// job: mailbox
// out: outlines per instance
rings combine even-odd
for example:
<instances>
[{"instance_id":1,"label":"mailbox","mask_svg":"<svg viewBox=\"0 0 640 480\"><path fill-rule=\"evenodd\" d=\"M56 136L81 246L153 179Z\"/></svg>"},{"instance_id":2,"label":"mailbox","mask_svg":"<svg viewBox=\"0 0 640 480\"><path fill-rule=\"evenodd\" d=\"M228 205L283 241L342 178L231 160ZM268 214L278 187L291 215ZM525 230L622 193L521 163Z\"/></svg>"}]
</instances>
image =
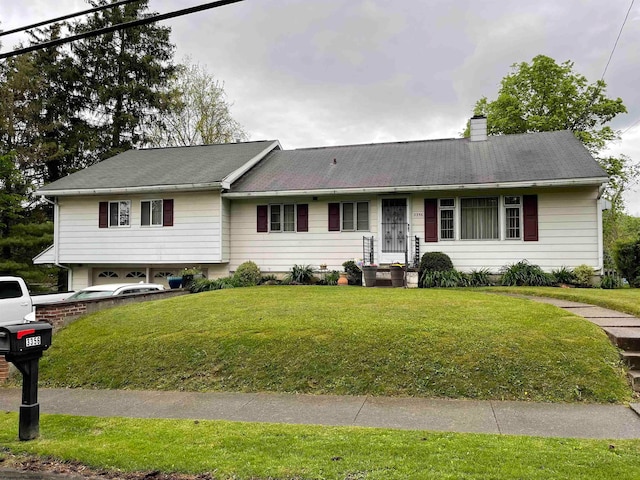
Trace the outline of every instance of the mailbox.
<instances>
[{"instance_id":1,"label":"mailbox","mask_svg":"<svg viewBox=\"0 0 640 480\"><path fill-rule=\"evenodd\" d=\"M46 322L33 322L24 324L12 325L0 327L0 355L20 356L43 351L49 348L51 344L52 334L52 326Z\"/></svg>"},{"instance_id":2,"label":"mailbox","mask_svg":"<svg viewBox=\"0 0 640 480\"><path fill-rule=\"evenodd\" d=\"M38 387L39 360L45 350L51 345L52 335L52 326L45 322L33 322L24 324L12 325L0 327L0 355L4 355L7 361L12 362L22 374L23 378L22 393L22 403L20 407L19 422L19 440L31 440L37 438L39 434L39 415L40 411L37 397Z\"/></svg>"}]
</instances>

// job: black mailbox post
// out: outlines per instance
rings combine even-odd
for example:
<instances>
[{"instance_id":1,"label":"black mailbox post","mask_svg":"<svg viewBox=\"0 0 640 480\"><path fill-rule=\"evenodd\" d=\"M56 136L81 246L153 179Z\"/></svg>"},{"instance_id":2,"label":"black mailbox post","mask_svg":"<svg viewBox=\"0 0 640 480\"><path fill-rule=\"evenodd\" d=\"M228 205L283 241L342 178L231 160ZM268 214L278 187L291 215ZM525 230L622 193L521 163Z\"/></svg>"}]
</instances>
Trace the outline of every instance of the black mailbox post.
<instances>
[{"instance_id":1,"label":"black mailbox post","mask_svg":"<svg viewBox=\"0 0 640 480\"><path fill-rule=\"evenodd\" d=\"M22 393L22 402L19 415L19 440L31 440L37 438L39 434L39 406L37 397L38 383L39 360L42 356L44 351L51 345L52 333L52 326L45 322L34 322L30 323L0 327L0 355L5 355L7 361L12 362L22 374L23 378Z\"/></svg>"}]
</instances>

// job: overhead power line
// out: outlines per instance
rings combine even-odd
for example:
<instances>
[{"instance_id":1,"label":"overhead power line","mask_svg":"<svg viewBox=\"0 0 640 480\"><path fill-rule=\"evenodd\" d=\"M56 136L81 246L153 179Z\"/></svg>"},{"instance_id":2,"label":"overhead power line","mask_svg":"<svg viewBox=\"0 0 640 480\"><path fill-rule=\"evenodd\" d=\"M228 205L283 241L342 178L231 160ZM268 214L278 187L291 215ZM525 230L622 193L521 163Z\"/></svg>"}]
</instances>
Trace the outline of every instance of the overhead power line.
<instances>
[{"instance_id":1,"label":"overhead power line","mask_svg":"<svg viewBox=\"0 0 640 480\"><path fill-rule=\"evenodd\" d=\"M605 75L607 71L609 65L616 49L624 28L630 13L633 7L635 0L631 0L630 6L627 12L615 42L608 60L605 67L602 75L601 80L604 80Z\"/></svg>"},{"instance_id":2,"label":"overhead power line","mask_svg":"<svg viewBox=\"0 0 640 480\"><path fill-rule=\"evenodd\" d=\"M52 19L35 23L30 25L0 32L0 36L5 36L11 34L20 32L45 25L65 20L71 18L92 13L111 8L126 4L141 1L139 0L122 0L117 2L70 14L62 16Z\"/></svg>"},{"instance_id":3,"label":"overhead power line","mask_svg":"<svg viewBox=\"0 0 640 480\"><path fill-rule=\"evenodd\" d=\"M146 18L118 24L103 28L63 38L52 40L9 52L0 54L0 59L4 59L42 49L50 48L82 39L134 27L145 25L156 22L205 10L240 2L245 0L221 0L164 14L154 15Z\"/></svg>"},{"instance_id":4,"label":"overhead power line","mask_svg":"<svg viewBox=\"0 0 640 480\"><path fill-rule=\"evenodd\" d=\"M640 119L639 119L633 123L623 131L622 130L621 135L625 134L626 133L637 125L640 124Z\"/></svg>"}]
</instances>

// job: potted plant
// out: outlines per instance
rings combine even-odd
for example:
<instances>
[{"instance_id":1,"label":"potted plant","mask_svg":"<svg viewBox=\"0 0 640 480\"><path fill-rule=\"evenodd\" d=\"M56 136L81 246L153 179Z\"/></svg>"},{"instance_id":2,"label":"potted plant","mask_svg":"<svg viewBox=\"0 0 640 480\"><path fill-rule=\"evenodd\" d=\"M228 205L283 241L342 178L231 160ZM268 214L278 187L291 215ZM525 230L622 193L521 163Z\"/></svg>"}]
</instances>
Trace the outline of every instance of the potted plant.
<instances>
[{"instance_id":1,"label":"potted plant","mask_svg":"<svg viewBox=\"0 0 640 480\"><path fill-rule=\"evenodd\" d=\"M337 284L341 286L345 286L348 285L348 281L347 274L346 272L340 272L339 274L339 278Z\"/></svg>"},{"instance_id":2,"label":"potted plant","mask_svg":"<svg viewBox=\"0 0 640 480\"><path fill-rule=\"evenodd\" d=\"M376 264L370 264L368 265L363 265L362 267L365 287L375 287L376 283L377 270L378 268Z\"/></svg>"},{"instance_id":3,"label":"potted plant","mask_svg":"<svg viewBox=\"0 0 640 480\"><path fill-rule=\"evenodd\" d=\"M404 287L404 278L405 268L404 264L399 263L395 263L390 265L390 272L392 287Z\"/></svg>"},{"instance_id":4,"label":"potted plant","mask_svg":"<svg viewBox=\"0 0 640 480\"><path fill-rule=\"evenodd\" d=\"M173 289L181 288L183 279L182 276L171 275L167 277L167 280L170 288Z\"/></svg>"},{"instance_id":5,"label":"potted plant","mask_svg":"<svg viewBox=\"0 0 640 480\"><path fill-rule=\"evenodd\" d=\"M190 268L185 268L182 273L182 287L188 289L196 278L203 278L202 271L195 267Z\"/></svg>"}]
</instances>

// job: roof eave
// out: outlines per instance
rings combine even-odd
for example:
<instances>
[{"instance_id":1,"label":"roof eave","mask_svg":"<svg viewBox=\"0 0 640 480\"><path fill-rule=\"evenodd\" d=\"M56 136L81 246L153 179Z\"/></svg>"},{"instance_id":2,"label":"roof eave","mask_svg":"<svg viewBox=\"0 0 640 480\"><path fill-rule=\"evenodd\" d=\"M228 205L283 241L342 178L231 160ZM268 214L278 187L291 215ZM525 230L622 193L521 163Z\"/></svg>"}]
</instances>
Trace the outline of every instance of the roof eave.
<instances>
[{"instance_id":1,"label":"roof eave","mask_svg":"<svg viewBox=\"0 0 640 480\"><path fill-rule=\"evenodd\" d=\"M355 187L324 189L289 190L275 191L237 192L227 192L222 194L226 198L271 197L309 195L318 196L346 194L385 194L417 192L468 190L536 188L570 186L568 187L591 186L600 186L608 181L608 177L594 177L588 178L530 181L520 182L508 182L473 184L431 185L398 186L378 187Z\"/></svg>"},{"instance_id":2,"label":"roof eave","mask_svg":"<svg viewBox=\"0 0 640 480\"><path fill-rule=\"evenodd\" d=\"M39 190L35 192L36 196L56 197L61 196L83 196L106 195L137 194L169 192L178 192L222 190L224 187L222 182L211 182L207 183L172 185L160 185L131 187L99 188L70 189L48 190Z\"/></svg>"}]
</instances>

